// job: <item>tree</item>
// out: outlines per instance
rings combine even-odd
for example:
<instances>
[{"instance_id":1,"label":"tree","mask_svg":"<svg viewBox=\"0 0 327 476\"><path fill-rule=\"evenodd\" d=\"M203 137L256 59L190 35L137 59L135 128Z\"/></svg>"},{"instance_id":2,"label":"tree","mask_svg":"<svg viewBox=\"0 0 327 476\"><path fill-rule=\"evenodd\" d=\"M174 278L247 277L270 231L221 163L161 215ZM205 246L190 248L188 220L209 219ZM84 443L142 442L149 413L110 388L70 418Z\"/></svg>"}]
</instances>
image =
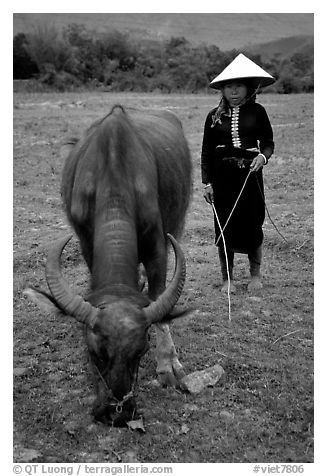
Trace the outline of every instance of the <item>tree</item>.
<instances>
[{"instance_id":1,"label":"tree","mask_svg":"<svg viewBox=\"0 0 327 476\"><path fill-rule=\"evenodd\" d=\"M31 58L36 64L41 75L46 73L49 69L49 65L52 65L55 71L64 71L69 68L69 63L71 59L71 50L65 41L59 37L57 30L53 27L43 26L44 27L39 26L33 34L28 35L28 42L26 48Z\"/></svg>"},{"instance_id":2,"label":"tree","mask_svg":"<svg viewBox=\"0 0 327 476\"><path fill-rule=\"evenodd\" d=\"M119 60L119 68L123 71L127 71L133 69L135 66L137 53L136 49L133 44L129 40L128 35L121 33L118 31L113 31L103 35L98 39L96 43L97 47L97 54L101 62L102 61L109 59L110 60Z\"/></svg>"},{"instance_id":3,"label":"tree","mask_svg":"<svg viewBox=\"0 0 327 476\"><path fill-rule=\"evenodd\" d=\"M14 37L13 44L13 79L28 79L38 74L39 70L37 65L32 59L27 51L28 41L25 34L20 33Z\"/></svg>"}]
</instances>

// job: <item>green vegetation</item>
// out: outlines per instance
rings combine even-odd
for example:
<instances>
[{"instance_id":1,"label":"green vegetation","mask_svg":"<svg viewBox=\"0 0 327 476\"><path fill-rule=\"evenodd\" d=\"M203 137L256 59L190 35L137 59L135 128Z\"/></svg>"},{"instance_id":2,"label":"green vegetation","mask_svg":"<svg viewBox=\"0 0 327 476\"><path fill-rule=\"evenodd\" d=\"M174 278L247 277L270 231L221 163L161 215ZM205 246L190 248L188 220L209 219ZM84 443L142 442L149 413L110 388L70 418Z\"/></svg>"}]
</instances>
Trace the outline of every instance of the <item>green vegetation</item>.
<instances>
[{"instance_id":1,"label":"green vegetation","mask_svg":"<svg viewBox=\"0 0 327 476\"><path fill-rule=\"evenodd\" d=\"M37 28L33 33L19 33L14 38L14 79L35 79L40 85L63 91L82 87L101 88L108 91L163 92L183 92L194 93L207 91L210 80L240 52L236 49L223 52L217 46L202 44L195 47L183 37L172 37L168 40L139 39L119 31L113 31L106 33L95 33L79 24L69 24L61 33L54 27ZM313 78L313 43L297 50L286 57L276 56L262 58L260 54L247 53L249 57L266 69L277 78L277 82L269 88L269 92L285 93L298 92L312 92L314 87Z\"/></svg>"}]
</instances>

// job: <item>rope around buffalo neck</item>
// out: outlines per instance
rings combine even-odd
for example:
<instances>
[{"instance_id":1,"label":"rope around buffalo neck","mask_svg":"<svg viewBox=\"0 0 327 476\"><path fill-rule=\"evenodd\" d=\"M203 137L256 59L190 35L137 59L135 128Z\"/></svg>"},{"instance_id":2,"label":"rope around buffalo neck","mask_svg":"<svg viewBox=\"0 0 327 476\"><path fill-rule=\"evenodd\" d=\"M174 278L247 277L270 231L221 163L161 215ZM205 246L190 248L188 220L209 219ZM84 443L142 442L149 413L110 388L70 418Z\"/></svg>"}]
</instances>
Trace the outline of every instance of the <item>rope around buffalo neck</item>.
<instances>
[{"instance_id":1,"label":"rope around buffalo neck","mask_svg":"<svg viewBox=\"0 0 327 476\"><path fill-rule=\"evenodd\" d=\"M131 390L121 399L123 400L118 400L113 394L112 390L108 387L107 383L104 378L97 365L95 363L94 365L102 382L108 393L108 396L114 400L115 400L116 408L115 406L116 413L120 414L122 411L124 403L125 403L130 399L135 396L135 391L137 383L138 375L138 370L137 370Z\"/></svg>"}]
</instances>

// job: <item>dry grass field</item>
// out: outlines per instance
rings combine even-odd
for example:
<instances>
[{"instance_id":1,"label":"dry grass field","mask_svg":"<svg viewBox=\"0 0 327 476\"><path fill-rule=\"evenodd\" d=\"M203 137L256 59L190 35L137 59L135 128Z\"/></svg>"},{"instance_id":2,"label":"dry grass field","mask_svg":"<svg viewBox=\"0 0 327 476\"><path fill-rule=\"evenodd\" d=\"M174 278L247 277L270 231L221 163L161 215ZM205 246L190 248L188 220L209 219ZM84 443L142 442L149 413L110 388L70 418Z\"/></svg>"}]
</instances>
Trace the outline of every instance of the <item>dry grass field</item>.
<instances>
[{"instance_id":1,"label":"dry grass field","mask_svg":"<svg viewBox=\"0 0 327 476\"><path fill-rule=\"evenodd\" d=\"M220 276L216 249L213 243L213 219L211 209L203 199L199 165L204 118L217 100L216 96L117 94L95 93L63 94L14 94L14 458L16 462L143 462L200 463L313 462L313 183L313 95L261 95L258 100L267 110L274 129L276 148L275 154L265 169L266 199L270 215L287 242L277 232L270 220L266 217L263 268L264 289L254 294L247 293L248 271L247 258L242 255L236 255L235 276L238 292L232 296L230 321L227 298L219 292ZM196 397L155 385L154 338L151 349L142 362L139 381L138 401L144 417L145 433L95 424L90 414L93 395L81 325L69 318L58 318L46 314L24 298L23 291L27 285L46 287L44 270L47 248L52 241L67 233L69 229L60 201L60 180L63 163L59 151L64 138L78 135L94 121L109 112L115 103L142 109L169 108L182 120L194 162L194 190L182 244L187 260L187 278L181 301L193 305L197 312L172 323L172 332L179 355L187 373L220 363L226 371L224 377L216 386L206 389ZM75 237L64 254L63 267L66 278L79 293L86 294L88 275Z\"/></svg>"}]
</instances>

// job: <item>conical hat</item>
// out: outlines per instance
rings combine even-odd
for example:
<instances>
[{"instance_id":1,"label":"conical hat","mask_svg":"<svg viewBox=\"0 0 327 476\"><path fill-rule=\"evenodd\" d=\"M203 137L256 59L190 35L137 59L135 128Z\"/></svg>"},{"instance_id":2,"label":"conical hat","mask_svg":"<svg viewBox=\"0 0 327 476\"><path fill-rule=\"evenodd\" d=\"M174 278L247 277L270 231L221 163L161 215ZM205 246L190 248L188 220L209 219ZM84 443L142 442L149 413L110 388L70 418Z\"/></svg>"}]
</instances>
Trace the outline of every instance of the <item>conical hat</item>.
<instances>
[{"instance_id":1,"label":"conical hat","mask_svg":"<svg viewBox=\"0 0 327 476\"><path fill-rule=\"evenodd\" d=\"M265 87L275 82L275 78L269 74L251 60L244 55L245 54L240 53L218 76L211 81L210 86L215 89L221 88L225 82L237 79L251 79L255 86Z\"/></svg>"}]
</instances>

